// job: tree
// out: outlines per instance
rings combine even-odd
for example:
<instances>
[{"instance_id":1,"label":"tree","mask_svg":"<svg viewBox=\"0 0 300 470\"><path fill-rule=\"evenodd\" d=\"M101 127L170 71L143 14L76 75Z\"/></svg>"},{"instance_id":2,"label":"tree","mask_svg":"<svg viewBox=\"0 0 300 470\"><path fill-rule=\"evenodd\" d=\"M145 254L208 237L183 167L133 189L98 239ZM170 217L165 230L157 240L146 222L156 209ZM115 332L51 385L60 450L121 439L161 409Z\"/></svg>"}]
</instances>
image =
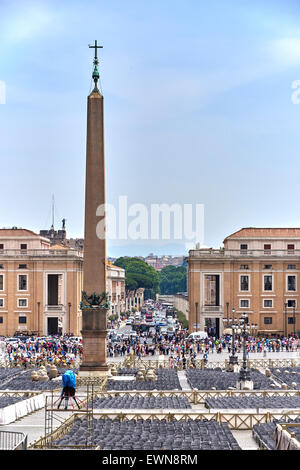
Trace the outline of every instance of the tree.
<instances>
[{"instance_id":1,"label":"tree","mask_svg":"<svg viewBox=\"0 0 300 470\"><path fill-rule=\"evenodd\" d=\"M145 298L154 297L159 291L160 282L158 273L154 268L138 258L132 257L133 258L127 257L119 257L113 264L125 269L125 286L127 291L131 291L140 288L145 288Z\"/></svg>"},{"instance_id":2,"label":"tree","mask_svg":"<svg viewBox=\"0 0 300 470\"><path fill-rule=\"evenodd\" d=\"M178 267L169 265L165 267L161 270L159 274L160 284L160 291L162 295L171 295L175 294L179 292L185 292L187 289L187 270L185 266L178 266Z\"/></svg>"}]
</instances>

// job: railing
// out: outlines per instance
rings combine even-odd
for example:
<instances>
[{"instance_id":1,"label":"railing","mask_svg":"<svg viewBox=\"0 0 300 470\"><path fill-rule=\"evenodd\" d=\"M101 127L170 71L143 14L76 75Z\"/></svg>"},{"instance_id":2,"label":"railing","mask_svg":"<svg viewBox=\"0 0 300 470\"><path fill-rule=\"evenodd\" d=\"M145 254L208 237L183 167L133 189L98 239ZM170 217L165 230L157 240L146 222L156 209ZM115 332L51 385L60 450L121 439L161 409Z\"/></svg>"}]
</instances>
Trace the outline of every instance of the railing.
<instances>
[{"instance_id":1,"label":"railing","mask_svg":"<svg viewBox=\"0 0 300 470\"><path fill-rule=\"evenodd\" d=\"M0 432L0 450L26 450L27 448L27 435L21 432L1 431Z\"/></svg>"},{"instance_id":2,"label":"railing","mask_svg":"<svg viewBox=\"0 0 300 470\"><path fill-rule=\"evenodd\" d=\"M223 312L223 307L221 306L203 306L202 305L201 310L203 313L216 312Z\"/></svg>"},{"instance_id":3,"label":"railing","mask_svg":"<svg viewBox=\"0 0 300 470\"><path fill-rule=\"evenodd\" d=\"M29 390L25 391L21 391L17 390L11 391L8 390L4 391L1 390L0 392L0 396L1 398L5 397L9 397L20 398L25 399L30 398L34 396L42 394L44 391L41 390L37 391Z\"/></svg>"},{"instance_id":4,"label":"railing","mask_svg":"<svg viewBox=\"0 0 300 470\"><path fill-rule=\"evenodd\" d=\"M6 250L1 250L0 254L3 256L13 257L20 256L23 258L25 256L33 257L56 256L64 257L67 256L78 257L83 258L83 252L74 250L64 249L60 250L48 249L30 249L24 250L4 249Z\"/></svg>"},{"instance_id":5,"label":"railing","mask_svg":"<svg viewBox=\"0 0 300 470\"><path fill-rule=\"evenodd\" d=\"M262 397L266 398L283 396L286 397L300 396L300 390L223 390L200 390L194 389L190 391L183 390L171 391L138 391L134 390L124 391L95 391L95 398L112 398L128 396L133 397L135 396L148 398L153 397L161 398L166 397L172 397L185 398L192 404L204 404L208 398L221 398L228 397L232 398L241 397Z\"/></svg>"},{"instance_id":6,"label":"railing","mask_svg":"<svg viewBox=\"0 0 300 470\"><path fill-rule=\"evenodd\" d=\"M169 369L170 367L168 359L154 359L154 360L142 358L127 356L124 360L117 363L109 360L109 366L114 364L119 368L137 368L142 365L146 367L154 366L156 368L164 368ZM247 359L247 367L254 368L268 368L291 367L300 367L300 357L298 358L286 358L282 359L278 358L274 359ZM185 368L210 369L220 368L225 369L228 365L228 360L212 362L214 361L209 361L205 364L203 359L197 359L193 361L187 358ZM179 361L174 368L180 370L184 370L182 360ZM242 366L243 360L241 356L238 360L238 364ZM167 356L160 356L165 358Z\"/></svg>"},{"instance_id":7,"label":"railing","mask_svg":"<svg viewBox=\"0 0 300 470\"><path fill-rule=\"evenodd\" d=\"M272 250L256 249L252 250L250 249L246 250L234 249L202 249L198 250L190 250L189 255L190 258L201 258L214 257L223 258L230 257L228 258L237 257L263 257L270 258L270 256L279 257L287 256L291 258L296 256L300 256L300 249L290 250L282 250L270 249Z\"/></svg>"},{"instance_id":8,"label":"railing","mask_svg":"<svg viewBox=\"0 0 300 470\"><path fill-rule=\"evenodd\" d=\"M66 306L62 305L64 304L59 304L57 305L45 305L44 308L45 310L49 311L53 310L58 311L63 311L61 310L66 309Z\"/></svg>"}]
</instances>

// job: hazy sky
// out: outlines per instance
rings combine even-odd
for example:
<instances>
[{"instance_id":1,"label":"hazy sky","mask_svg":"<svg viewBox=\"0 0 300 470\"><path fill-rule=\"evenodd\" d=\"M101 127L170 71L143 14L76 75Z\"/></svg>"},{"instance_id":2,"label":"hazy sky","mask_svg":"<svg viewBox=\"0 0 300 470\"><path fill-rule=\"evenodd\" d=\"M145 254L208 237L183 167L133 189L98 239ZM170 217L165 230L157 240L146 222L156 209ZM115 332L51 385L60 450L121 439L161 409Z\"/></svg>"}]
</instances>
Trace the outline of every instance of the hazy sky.
<instances>
[{"instance_id":1,"label":"hazy sky","mask_svg":"<svg viewBox=\"0 0 300 470\"><path fill-rule=\"evenodd\" d=\"M87 45L97 39L104 47L100 53L101 84L105 100L106 180L107 201L117 206L119 196L127 195L129 204L142 203L149 207L152 203L205 204L205 245L219 247L226 235L246 226L299 226L300 106L292 102L292 83L300 78L300 5L298 0L225 0L184 0L146 0L32 1L0 0L0 80L6 84L6 104L0 104L1 208L0 227L17 226L39 231L51 226L51 198L55 196L55 228L60 228L62 217L66 218L68 237L83 237L86 127L86 100L91 88L92 52ZM146 255L150 253L187 254L187 244L176 241L108 241L108 255Z\"/></svg>"}]
</instances>

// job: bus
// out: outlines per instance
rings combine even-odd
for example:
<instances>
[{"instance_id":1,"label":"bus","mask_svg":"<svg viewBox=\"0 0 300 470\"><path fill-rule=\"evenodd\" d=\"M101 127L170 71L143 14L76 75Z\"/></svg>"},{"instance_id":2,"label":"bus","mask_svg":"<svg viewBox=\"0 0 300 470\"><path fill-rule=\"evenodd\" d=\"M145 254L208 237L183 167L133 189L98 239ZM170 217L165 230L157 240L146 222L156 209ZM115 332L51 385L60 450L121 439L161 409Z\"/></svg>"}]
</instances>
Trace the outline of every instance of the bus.
<instances>
[{"instance_id":1,"label":"bus","mask_svg":"<svg viewBox=\"0 0 300 470\"><path fill-rule=\"evenodd\" d=\"M146 322L152 322L153 320L153 313L148 311L147 310L146 317Z\"/></svg>"}]
</instances>

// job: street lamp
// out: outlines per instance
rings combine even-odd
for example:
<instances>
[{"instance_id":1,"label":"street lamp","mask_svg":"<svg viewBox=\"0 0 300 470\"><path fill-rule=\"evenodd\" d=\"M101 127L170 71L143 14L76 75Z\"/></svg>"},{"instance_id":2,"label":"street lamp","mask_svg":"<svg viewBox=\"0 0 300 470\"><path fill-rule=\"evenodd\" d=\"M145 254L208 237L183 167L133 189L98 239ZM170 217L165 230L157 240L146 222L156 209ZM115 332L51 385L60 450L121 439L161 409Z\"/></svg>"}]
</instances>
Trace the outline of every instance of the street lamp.
<instances>
[{"instance_id":1,"label":"street lamp","mask_svg":"<svg viewBox=\"0 0 300 470\"><path fill-rule=\"evenodd\" d=\"M243 364L240 370L239 380L245 382L245 381L249 381L251 380L250 375L250 371L247 367L246 350L246 339L250 332L254 332L258 330L258 326L257 324L253 324L249 325L249 321L247 313L242 313L239 322L240 322L242 337L243 335Z\"/></svg>"},{"instance_id":2,"label":"street lamp","mask_svg":"<svg viewBox=\"0 0 300 470\"><path fill-rule=\"evenodd\" d=\"M287 326L287 308L288 304L286 303L284 303L285 313L285 336L288 337Z\"/></svg>"},{"instance_id":3,"label":"street lamp","mask_svg":"<svg viewBox=\"0 0 300 470\"><path fill-rule=\"evenodd\" d=\"M37 321L38 325L38 336L40 336L40 303L38 300L37 304L38 310L38 319L37 317L38 323Z\"/></svg>"},{"instance_id":4,"label":"street lamp","mask_svg":"<svg viewBox=\"0 0 300 470\"><path fill-rule=\"evenodd\" d=\"M71 331L70 326L70 319L71 315L70 314L71 306L71 302L68 303L69 311L69 319L68 323L69 329L69 335Z\"/></svg>"},{"instance_id":5,"label":"street lamp","mask_svg":"<svg viewBox=\"0 0 300 470\"><path fill-rule=\"evenodd\" d=\"M232 354L229 357L229 364L234 366L238 364L238 357L235 353L235 335L238 331L239 324L237 318L234 317L235 313L235 309L232 309L232 318L224 318L223 321L227 327L231 328L232 332L232 346L231 350Z\"/></svg>"},{"instance_id":6,"label":"street lamp","mask_svg":"<svg viewBox=\"0 0 300 470\"><path fill-rule=\"evenodd\" d=\"M294 339L296 335L295 328L295 303L296 303L294 300L293 309L293 337Z\"/></svg>"}]
</instances>

